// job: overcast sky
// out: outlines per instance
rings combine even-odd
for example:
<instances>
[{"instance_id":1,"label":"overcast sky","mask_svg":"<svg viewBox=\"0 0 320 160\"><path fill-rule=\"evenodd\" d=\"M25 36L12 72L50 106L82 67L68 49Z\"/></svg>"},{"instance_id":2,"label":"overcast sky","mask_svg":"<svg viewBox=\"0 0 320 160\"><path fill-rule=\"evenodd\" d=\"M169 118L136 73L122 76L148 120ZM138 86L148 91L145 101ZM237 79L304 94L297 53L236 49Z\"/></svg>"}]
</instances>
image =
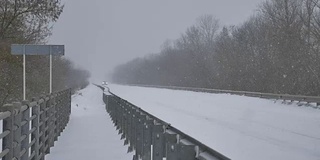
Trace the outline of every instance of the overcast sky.
<instances>
[{"instance_id":1,"label":"overcast sky","mask_svg":"<svg viewBox=\"0 0 320 160\"><path fill-rule=\"evenodd\" d=\"M141 57L148 54L159 52L161 44L168 39L174 40L178 38L187 28L195 23L196 18L205 14L211 14L221 21L221 25L237 25L244 21L257 11L257 6L264 0L64 0L65 6L64 11L57 23L54 24L53 33L48 42L54 44L62 44L66 45L66 56L70 59L77 65L90 71L94 81L105 79L115 66L126 62L137 57Z\"/></svg>"}]
</instances>

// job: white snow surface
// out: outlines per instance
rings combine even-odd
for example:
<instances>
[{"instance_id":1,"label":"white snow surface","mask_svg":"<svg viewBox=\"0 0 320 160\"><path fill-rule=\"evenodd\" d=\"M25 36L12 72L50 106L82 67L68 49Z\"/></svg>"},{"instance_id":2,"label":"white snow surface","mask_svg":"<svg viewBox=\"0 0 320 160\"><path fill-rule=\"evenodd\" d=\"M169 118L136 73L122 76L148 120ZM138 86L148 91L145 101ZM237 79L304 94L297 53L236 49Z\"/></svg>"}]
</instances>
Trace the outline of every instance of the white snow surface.
<instances>
[{"instance_id":1,"label":"white snow surface","mask_svg":"<svg viewBox=\"0 0 320 160\"><path fill-rule=\"evenodd\" d=\"M308 107L300 106L293 104L290 105L277 102L271 100L226 94L216 94L174 90L125 86L110 84L110 91L163 120L219 152L234 160L320 160L320 110ZM73 125L72 122L69 127ZM98 95L97 97L102 98Z\"/></svg>"},{"instance_id":2,"label":"white snow surface","mask_svg":"<svg viewBox=\"0 0 320 160\"><path fill-rule=\"evenodd\" d=\"M105 110L105 106L102 99L102 93L101 88L91 85L80 91L81 95L79 94L72 96L72 112L70 120L65 130L64 130L52 149L50 154L46 155L46 160L109 160L127 160L132 159L132 153L127 154L127 146L123 146L123 141L120 140L120 136L113 125L109 116Z\"/></svg>"}]
</instances>

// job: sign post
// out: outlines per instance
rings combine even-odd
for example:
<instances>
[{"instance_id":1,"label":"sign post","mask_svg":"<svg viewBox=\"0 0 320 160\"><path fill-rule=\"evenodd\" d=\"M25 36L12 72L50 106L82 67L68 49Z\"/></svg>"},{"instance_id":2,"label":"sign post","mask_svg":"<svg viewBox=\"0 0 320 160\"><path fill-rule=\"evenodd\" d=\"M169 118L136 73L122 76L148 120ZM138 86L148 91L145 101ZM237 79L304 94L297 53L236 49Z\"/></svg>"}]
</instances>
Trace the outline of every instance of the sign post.
<instances>
[{"instance_id":1,"label":"sign post","mask_svg":"<svg viewBox=\"0 0 320 160\"><path fill-rule=\"evenodd\" d=\"M55 55L64 55L65 51L64 45L43 45L25 44L12 44L11 47L11 54L14 55L23 55L23 100L26 100L26 55L49 55L50 57L50 82L49 86L50 94L52 93L52 56Z\"/></svg>"},{"instance_id":2,"label":"sign post","mask_svg":"<svg viewBox=\"0 0 320 160\"><path fill-rule=\"evenodd\" d=\"M23 52L23 100L26 100L26 59L25 50L25 46L23 46L24 49L23 50L24 54Z\"/></svg>"},{"instance_id":3,"label":"sign post","mask_svg":"<svg viewBox=\"0 0 320 160\"><path fill-rule=\"evenodd\" d=\"M51 95L52 92L52 58L51 47L50 49L50 82L49 86L50 84L50 88L49 91Z\"/></svg>"}]
</instances>

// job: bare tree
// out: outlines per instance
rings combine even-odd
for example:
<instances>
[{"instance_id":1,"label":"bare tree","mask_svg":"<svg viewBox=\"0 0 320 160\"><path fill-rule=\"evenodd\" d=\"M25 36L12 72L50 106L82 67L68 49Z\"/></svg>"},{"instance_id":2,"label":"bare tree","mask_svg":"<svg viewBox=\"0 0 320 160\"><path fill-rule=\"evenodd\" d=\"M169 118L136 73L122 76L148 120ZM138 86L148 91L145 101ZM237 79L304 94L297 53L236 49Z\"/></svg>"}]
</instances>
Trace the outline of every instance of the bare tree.
<instances>
[{"instance_id":1,"label":"bare tree","mask_svg":"<svg viewBox=\"0 0 320 160\"><path fill-rule=\"evenodd\" d=\"M22 38L26 41L31 42L36 42L43 41L50 33L50 23L56 21L59 17L63 10L64 5L61 5L61 0L45 0L47 1L42 0L38 1L38 0L25 1L11 0L2 0L0 3L0 37L1 41L11 39L17 41Z\"/></svg>"},{"instance_id":2,"label":"bare tree","mask_svg":"<svg viewBox=\"0 0 320 160\"><path fill-rule=\"evenodd\" d=\"M219 32L219 28L218 21L211 16L206 15L198 18L196 24L188 28L182 36L173 43L164 43L161 53L157 56L148 57L132 61L117 68L114 75L115 79L128 83L187 86L239 90L279 93L314 95L319 95L320 79L320 9L319 0L269 0L262 3L259 8L259 12L241 25L237 26L226 26Z\"/></svg>"},{"instance_id":3,"label":"bare tree","mask_svg":"<svg viewBox=\"0 0 320 160\"><path fill-rule=\"evenodd\" d=\"M33 0L29 1L13 0L1 0L0 3L0 70L1 68L0 77L0 90L2 91L0 95L0 104L10 99L21 99L20 89L21 84L20 82L22 78L20 72L22 71L21 67L21 56L14 56L10 55L10 45L13 43L43 43L50 34L51 23L56 21L59 17L62 12L63 8L60 0L51 0L45 1L43 0L39 1Z\"/></svg>"}]
</instances>

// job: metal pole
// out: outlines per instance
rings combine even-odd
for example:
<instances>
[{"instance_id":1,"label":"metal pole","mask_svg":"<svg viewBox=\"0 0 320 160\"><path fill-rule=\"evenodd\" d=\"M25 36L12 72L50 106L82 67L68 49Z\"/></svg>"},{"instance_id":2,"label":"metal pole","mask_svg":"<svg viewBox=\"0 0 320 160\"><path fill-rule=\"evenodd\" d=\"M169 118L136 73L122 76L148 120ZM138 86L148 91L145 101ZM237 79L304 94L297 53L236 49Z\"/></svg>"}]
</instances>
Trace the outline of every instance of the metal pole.
<instances>
[{"instance_id":1,"label":"metal pole","mask_svg":"<svg viewBox=\"0 0 320 160\"><path fill-rule=\"evenodd\" d=\"M50 95L52 92L52 58L51 49L51 45L50 47Z\"/></svg>"},{"instance_id":2,"label":"metal pole","mask_svg":"<svg viewBox=\"0 0 320 160\"><path fill-rule=\"evenodd\" d=\"M26 100L26 51L25 47L26 47L24 44L23 49L23 100Z\"/></svg>"}]
</instances>

